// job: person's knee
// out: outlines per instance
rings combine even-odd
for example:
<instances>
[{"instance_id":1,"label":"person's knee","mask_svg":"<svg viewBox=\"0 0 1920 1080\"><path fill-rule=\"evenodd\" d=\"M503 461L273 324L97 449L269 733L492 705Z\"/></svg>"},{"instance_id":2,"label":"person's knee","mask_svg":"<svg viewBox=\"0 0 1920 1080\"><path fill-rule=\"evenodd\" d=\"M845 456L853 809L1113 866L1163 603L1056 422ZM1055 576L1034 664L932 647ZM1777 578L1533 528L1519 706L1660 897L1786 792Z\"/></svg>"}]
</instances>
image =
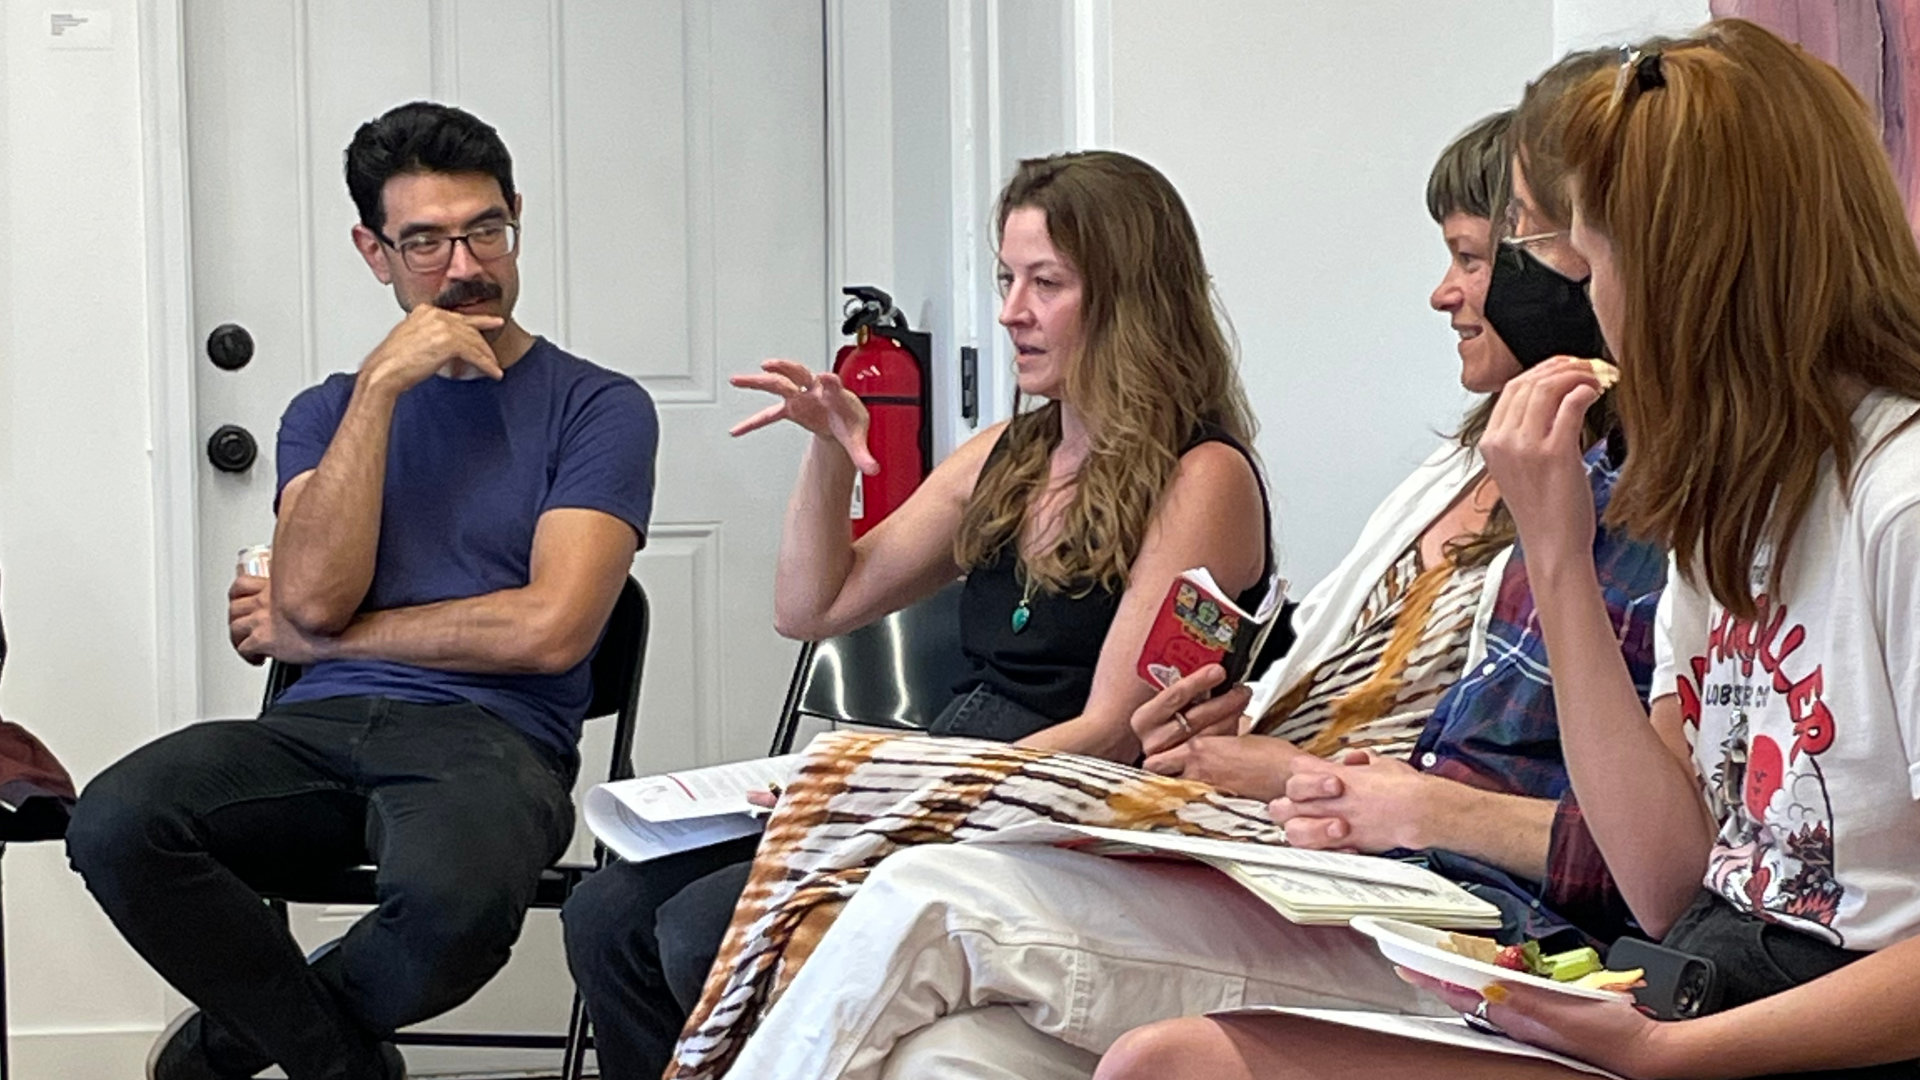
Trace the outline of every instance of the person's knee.
<instances>
[{"instance_id":1,"label":"person's knee","mask_svg":"<svg viewBox=\"0 0 1920 1080\"><path fill-rule=\"evenodd\" d=\"M1116 1040L1101 1058L1093 1080L1161 1080L1165 1077L1206 1073L1221 1048L1218 1027L1204 1017L1188 1017L1154 1023L1129 1031Z\"/></svg>"},{"instance_id":2,"label":"person's knee","mask_svg":"<svg viewBox=\"0 0 1920 1080\"><path fill-rule=\"evenodd\" d=\"M906 906L916 909L943 906L954 896L969 890L983 880L990 880L998 865L994 857L1000 853L954 844L908 846L889 855L873 869L860 893L886 898L883 902L889 906Z\"/></svg>"},{"instance_id":3,"label":"person's knee","mask_svg":"<svg viewBox=\"0 0 1920 1080\"><path fill-rule=\"evenodd\" d=\"M379 948L358 949L344 978L351 982L379 987L361 1019L371 1030L390 1031L440 1014L470 998L507 963L521 927L531 890L493 880L456 877L437 868L425 874L382 881L379 905L371 915Z\"/></svg>"},{"instance_id":4,"label":"person's knee","mask_svg":"<svg viewBox=\"0 0 1920 1080\"><path fill-rule=\"evenodd\" d=\"M379 916L390 923L408 949L426 962L442 965L447 971L473 969L489 974L503 964L518 935L536 883L454 872L439 866L427 872L382 883Z\"/></svg>"},{"instance_id":5,"label":"person's knee","mask_svg":"<svg viewBox=\"0 0 1920 1080\"><path fill-rule=\"evenodd\" d=\"M561 909L563 940L568 962L576 980L584 985L595 981L601 971L650 948L655 909L641 868L618 862L587 876L573 891Z\"/></svg>"},{"instance_id":6,"label":"person's knee","mask_svg":"<svg viewBox=\"0 0 1920 1080\"><path fill-rule=\"evenodd\" d=\"M157 841L163 831L165 786L152 777L143 760L144 751L136 751L134 755L109 768L87 785L73 809L66 836L69 861L90 885L102 884L158 848Z\"/></svg>"},{"instance_id":7,"label":"person's knee","mask_svg":"<svg viewBox=\"0 0 1920 1080\"><path fill-rule=\"evenodd\" d=\"M1018 1009L1009 1004L991 1004L948 1013L897 1041L888 1054L878 1080L918 1080L930 1076L963 1076L981 1080L1087 1080L1098 1058L1089 1052L1031 1026Z\"/></svg>"},{"instance_id":8,"label":"person's knee","mask_svg":"<svg viewBox=\"0 0 1920 1080\"><path fill-rule=\"evenodd\" d=\"M251 721L217 721L195 724L137 748L99 774L81 793L68 824L67 843L70 862L92 885L147 861L205 847L195 822L200 811L231 795L229 770L236 767L237 733L249 731Z\"/></svg>"}]
</instances>

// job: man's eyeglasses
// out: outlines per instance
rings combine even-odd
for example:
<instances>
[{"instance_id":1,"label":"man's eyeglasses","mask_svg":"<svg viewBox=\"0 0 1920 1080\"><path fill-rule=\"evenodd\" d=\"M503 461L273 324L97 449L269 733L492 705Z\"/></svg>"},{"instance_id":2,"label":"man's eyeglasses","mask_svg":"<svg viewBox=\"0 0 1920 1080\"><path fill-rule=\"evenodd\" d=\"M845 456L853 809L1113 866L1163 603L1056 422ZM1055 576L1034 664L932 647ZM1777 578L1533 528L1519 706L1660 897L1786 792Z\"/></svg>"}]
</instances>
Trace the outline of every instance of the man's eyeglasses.
<instances>
[{"instance_id":1,"label":"man's eyeglasses","mask_svg":"<svg viewBox=\"0 0 1920 1080\"><path fill-rule=\"evenodd\" d=\"M414 234L395 242L380 232L375 233L382 243L398 251L408 269L416 273L437 273L450 265L455 244L464 242L475 259L482 262L491 262L514 254L517 250L520 227L516 222L498 222L476 226L459 235Z\"/></svg>"}]
</instances>

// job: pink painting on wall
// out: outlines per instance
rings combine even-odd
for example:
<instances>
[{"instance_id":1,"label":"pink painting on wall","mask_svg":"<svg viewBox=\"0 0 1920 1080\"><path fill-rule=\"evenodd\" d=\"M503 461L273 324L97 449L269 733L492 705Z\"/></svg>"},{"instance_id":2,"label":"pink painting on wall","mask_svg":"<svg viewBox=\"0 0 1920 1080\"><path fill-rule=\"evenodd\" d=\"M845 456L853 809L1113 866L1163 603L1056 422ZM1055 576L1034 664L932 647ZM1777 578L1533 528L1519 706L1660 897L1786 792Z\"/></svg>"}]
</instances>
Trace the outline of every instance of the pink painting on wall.
<instances>
[{"instance_id":1,"label":"pink painting on wall","mask_svg":"<svg viewBox=\"0 0 1920 1080\"><path fill-rule=\"evenodd\" d=\"M1914 125L1920 118L1920 0L1711 0L1712 15L1746 18L1772 29L1837 67L1856 86L1881 118L1882 135L1916 235L1920 233L1920 145L1916 145Z\"/></svg>"}]
</instances>

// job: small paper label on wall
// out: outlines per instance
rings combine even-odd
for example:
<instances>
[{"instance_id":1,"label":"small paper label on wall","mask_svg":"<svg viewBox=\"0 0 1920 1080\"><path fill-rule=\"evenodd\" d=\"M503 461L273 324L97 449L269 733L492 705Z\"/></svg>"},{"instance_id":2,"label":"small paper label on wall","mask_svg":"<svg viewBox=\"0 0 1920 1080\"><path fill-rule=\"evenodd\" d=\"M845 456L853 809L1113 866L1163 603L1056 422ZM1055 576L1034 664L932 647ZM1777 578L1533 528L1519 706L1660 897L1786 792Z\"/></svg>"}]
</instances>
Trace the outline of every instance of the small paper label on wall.
<instances>
[{"instance_id":1,"label":"small paper label on wall","mask_svg":"<svg viewBox=\"0 0 1920 1080\"><path fill-rule=\"evenodd\" d=\"M100 50L113 48L112 12L106 10L90 9L49 9L46 14L48 48L64 50Z\"/></svg>"}]
</instances>

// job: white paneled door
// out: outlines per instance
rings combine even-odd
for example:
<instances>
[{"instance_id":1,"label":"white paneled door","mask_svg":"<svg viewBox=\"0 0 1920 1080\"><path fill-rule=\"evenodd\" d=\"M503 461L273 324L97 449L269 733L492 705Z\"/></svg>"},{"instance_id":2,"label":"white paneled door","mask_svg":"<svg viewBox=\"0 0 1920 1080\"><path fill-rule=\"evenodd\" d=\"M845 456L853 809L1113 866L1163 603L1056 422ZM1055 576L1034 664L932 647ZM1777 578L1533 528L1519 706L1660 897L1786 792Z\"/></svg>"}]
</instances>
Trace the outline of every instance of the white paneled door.
<instances>
[{"instance_id":1,"label":"white paneled door","mask_svg":"<svg viewBox=\"0 0 1920 1080\"><path fill-rule=\"evenodd\" d=\"M224 639L224 593L238 548L270 538L277 416L291 396L331 371L353 369L401 314L387 291L371 278L348 239L355 216L342 179L342 152L358 125L395 104L424 97L461 105L498 127L513 156L525 207L518 320L586 358L636 376L661 406L659 487L650 542L635 563L654 605L637 755L642 772L764 753L795 651L771 632L772 570L782 508L801 445L794 431L730 441L725 428L753 404L726 386L726 375L771 354L816 359L826 332L822 11L812 0L187 0L183 3L197 425L202 448L225 425L229 451L252 437L258 456L245 471L224 471L203 455L198 480L199 698L203 717L250 715L258 706L262 673L235 658ZM569 992L553 917L536 915L508 972L441 1026L475 1029L559 1030ZM355 912L321 911L302 915L302 938L330 937ZM412 1054L416 1065L526 1064L525 1056L480 1060L467 1050L458 1059ZM586 771L604 770L604 732L588 731ZM235 371L215 366L211 353L245 354L252 359Z\"/></svg>"}]
</instances>

